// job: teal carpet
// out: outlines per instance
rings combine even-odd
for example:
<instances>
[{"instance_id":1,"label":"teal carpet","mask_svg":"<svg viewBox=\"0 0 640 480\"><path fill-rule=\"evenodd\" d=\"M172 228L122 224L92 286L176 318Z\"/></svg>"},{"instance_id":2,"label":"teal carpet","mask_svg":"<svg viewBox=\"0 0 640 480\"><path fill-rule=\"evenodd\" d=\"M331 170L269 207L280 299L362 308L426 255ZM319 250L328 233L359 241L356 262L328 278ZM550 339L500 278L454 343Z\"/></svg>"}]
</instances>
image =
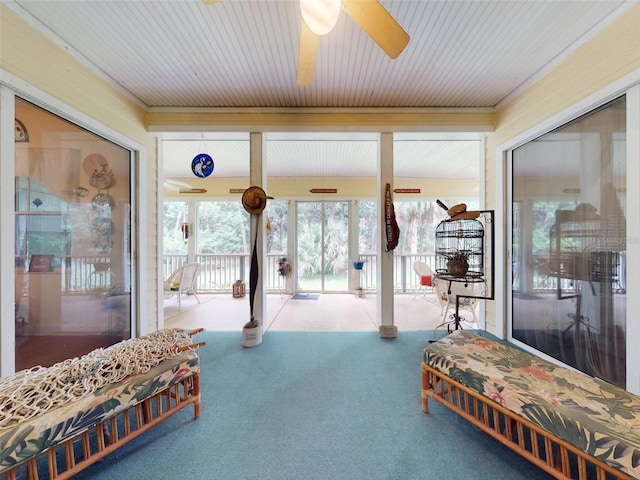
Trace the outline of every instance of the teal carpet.
<instances>
[{"instance_id":1,"label":"teal carpet","mask_svg":"<svg viewBox=\"0 0 640 480\"><path fill-rule=\"evenodd\" d=\"M241 332L200 333L195 340L208 342L200 351L202 367L202 417L194 421L192 408L188 408L73 478L98 480L125 479L214 479L342 480L483 479L536 480L550 477L434 401L430 402L430 414L422 413L420 391L422 350L434 333L424 332L400 332L396 339L381 339L376 332L333 333L267 332L262 344L249 350L241 347Z\"/></svg>"}]
</instances>

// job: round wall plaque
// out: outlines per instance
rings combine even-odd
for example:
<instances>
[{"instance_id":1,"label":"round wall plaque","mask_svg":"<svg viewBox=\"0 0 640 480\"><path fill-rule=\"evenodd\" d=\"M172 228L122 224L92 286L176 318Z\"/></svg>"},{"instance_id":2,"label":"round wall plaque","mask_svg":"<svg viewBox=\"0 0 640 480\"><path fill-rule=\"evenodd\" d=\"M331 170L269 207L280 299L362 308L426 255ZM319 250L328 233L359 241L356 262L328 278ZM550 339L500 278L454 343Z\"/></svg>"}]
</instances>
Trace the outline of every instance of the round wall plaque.
<instances>
[{"instance_id":1,"label":"round wall plaque","mask_svg":"<svg viewBox=\"0 0 640 480\"><path fill-rule=\"evenodd\" d=\"M208 177L213 172L214 166L214 162L211 156L205 153L197 154L193 159L191 168L193 173L198 177L203 178Z\"/></svg>"}]
</instances>

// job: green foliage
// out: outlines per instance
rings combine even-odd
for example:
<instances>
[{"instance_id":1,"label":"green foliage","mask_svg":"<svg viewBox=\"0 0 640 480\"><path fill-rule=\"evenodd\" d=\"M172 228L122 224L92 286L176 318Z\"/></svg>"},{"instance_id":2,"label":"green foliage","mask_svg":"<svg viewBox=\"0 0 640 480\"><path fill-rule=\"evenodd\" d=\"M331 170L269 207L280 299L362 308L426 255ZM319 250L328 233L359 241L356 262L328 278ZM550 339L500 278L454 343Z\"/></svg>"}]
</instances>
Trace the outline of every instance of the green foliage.
<instances>
[{"instance_id":1,"label":"green foliage","mask_svg":"<svg viewBox=\"0 0 640 480\"><path fill-rule=\"evenodd\" d=\"M251 243L249 237L250 230L249 221L249 214L245 211L240 202L199 202L198 219L198 253L245 254L249 252Z\"/></svg>"},{"instance_id":2,"label":"green foliage","mask_svg":"<svg viewBox=\"0 0 640 480\"><path fill-rule=\"evenodd\" d=\"M288 232L287 223L287 213L288 209L287 202L274 200L268 202L265 211L271 228L268 232L267 239L267 253L281 253L286 256L287 250L287 236Z\"/></svg>"},{"instance_id":3,"label":"green foliage","mask_svg":"<svg viewBox=\"0 0 640 480\"><path fill-rule=\"evenodd\" d=\"M163 212L162 219L164 254L187 254L187 245L184 243L180 227L182 223L188 221L188 204L184 201L165 201L163 204Z\"/></svg>"},{"instance_id":4,"label":"green foliage","mask_svg":"<svg viewBox=\"0 0 640 480\"><path fill-rule=\"evenodd\" d=\"M379 233L378 222L381 215L376 201L358 201L359 222L358 243L360 252L349 252L348 226L349 201L329 202L299 202L297 223L298 269L302 275L343 275L348 273L352 259L361 254L371 254L376 253ZM197 208L197 233L192 225L192 239L197 242L197 252L204 254L248 254L250 249L250 217L239 202L203 201L194 202L180 201L165 201L163 207L164 254L186 254L188 250L180 228L189 218L189 207ZM394 202L397 220L401 231L400 244L395 251L400 254L434 253L435 230L439 222L446 217L446 213L433 202ZM287 256L288 220L288 201L273 200L268 202L264 214L268 218L267 253L280 253Z\"/></svg>"}]
</instances>

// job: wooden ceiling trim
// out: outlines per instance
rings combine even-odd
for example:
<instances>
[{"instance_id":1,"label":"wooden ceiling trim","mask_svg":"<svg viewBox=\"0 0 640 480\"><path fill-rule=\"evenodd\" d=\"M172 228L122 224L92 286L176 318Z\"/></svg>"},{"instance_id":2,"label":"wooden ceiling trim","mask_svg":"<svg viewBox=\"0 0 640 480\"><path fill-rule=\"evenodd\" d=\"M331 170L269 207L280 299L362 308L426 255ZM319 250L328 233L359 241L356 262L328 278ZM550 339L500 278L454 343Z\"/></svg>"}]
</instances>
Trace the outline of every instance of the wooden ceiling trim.
<instances>
[{"instance_id":1,"label":"wooden ceiling trim","mask_svg":"<svg viewBox=\"0 0 640 480\"><path fill-rule=\"evenodd\" d=\"M474 131L491 132L494 127L494 113L485 111L471 112L466 109L462 112L404 113L383 112L369 113L340 112L332 113L311 113L307 112L295 113L255 113L173 112L147 112L146 121L148 129L153 132L183 130L188 127L195 131L199 128L235 129L252 128L268 131L272 129L318 128L327 129L334 127L351 127L356 130L385 129L400 130L432 128L454 128L458 130L467 128Z\"/></svg>"}]
</instances>

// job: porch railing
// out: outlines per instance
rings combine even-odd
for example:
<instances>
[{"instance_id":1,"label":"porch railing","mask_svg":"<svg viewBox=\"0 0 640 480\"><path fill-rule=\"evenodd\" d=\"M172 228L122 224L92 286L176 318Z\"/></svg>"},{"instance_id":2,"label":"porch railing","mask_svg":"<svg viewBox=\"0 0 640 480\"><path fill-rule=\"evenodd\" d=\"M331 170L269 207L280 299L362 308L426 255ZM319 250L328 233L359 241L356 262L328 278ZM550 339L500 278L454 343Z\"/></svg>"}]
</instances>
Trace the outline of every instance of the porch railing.
<instances>
[{"instance_id":1,"label":"porch railing","mask_svg":"<svg viewBox=\"0 0 640 480\"><path fill-rule=\"evenodd\" d=\"M250 258L248 254L231 254L227 255L207 254L198 254L195 261L203 265L203 271L198 280L198 292L227 293L232 291L232 284L238 280L248 283L249 276ZM419 254L415 255L394 255L394 291L399 292L409 292L418 287L418 279L412 267L414 261L419 259L434 269L434 254ZM271 293L283 291L285 285L285 279L278 273L279 261L283 255L274 255L266 256L266 291ZM366 255L359 255L359 259L366 264L360 276L361 287L366 291L376 291L376 254ZM167 278L176 269L187 263L187 255L165 255L163 263L163 277Z\"/></svg>"},{"instance_id":2,"label":"porch railing","mask_svg":"<svg viewBox=\"0 0 640 480\"><path fill-rule=\"evenodd\" d=\"M71 257L59 258L54 264L54 270L61 272L61 293L72 294L106 292L115 287L123 288L114 284L108 257L103 256ZM195 257L197 262L203 265L203 271L198 280L198 291L205 293L231 293L233 283L238 280L248 283L249 278L250 258L249 254L200 254ZM394 259L394 277L393 281L394 291L398 293L410 292L418 288L418 278L412 267L414 260L421 260L435 270L435 254L395 254ZM267 293L283 292L286 280L278 273L280 253L266 256L267 261L265 279ZM376 291L376 254L364 254L359 256L359 260L364 262L364 268L360 274L360 284L364 291ZM541 271L536 270L532 280L533 293L554 292L557 286L556 279ZM187 255L164 255L163 260L163 278L167 278L176 269L187 263ZM25 265L26 259L16 258L16 264ZM614 291L624 292L623 286L616 285ZM353 273L349 264L349 274Z\"/></svg>"}]
</instances>

